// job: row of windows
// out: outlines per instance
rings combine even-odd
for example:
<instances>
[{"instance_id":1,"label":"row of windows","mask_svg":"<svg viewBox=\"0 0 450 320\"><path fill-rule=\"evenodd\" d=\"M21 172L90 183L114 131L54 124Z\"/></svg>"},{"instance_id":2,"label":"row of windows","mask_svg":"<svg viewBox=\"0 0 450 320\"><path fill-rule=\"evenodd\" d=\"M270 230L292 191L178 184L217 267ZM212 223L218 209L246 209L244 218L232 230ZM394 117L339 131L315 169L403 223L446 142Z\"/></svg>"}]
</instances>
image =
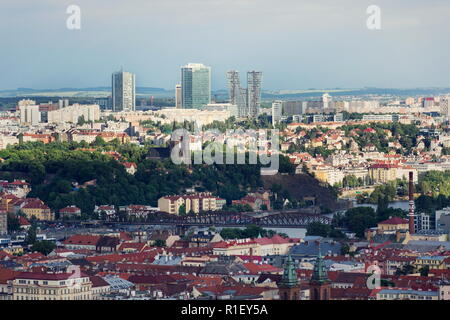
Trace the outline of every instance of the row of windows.
<instances>
[{"instance_id":1,"label":"row of windows","mask_svg":"<svg viewBox=\"0 0 450 320\"><path fill-rule=\"evenodd\" d=\"M54 297L40 297L34 296L30 297L25 295L23 296L19 295L15 300L87 300L91 299L91 295L87 294L85 295L81 295L73 297L66 296L58 298Z\"/></svg>"},{"instance_id":2,"label":"row of windows","mask_svg":"<svg viewBox=\"0 0 450 320\"><path fill-rule=\"evenodd\" d=\"M380 297L383 299L399 299L400 297L399 295L393 294L380 294ZM432 300L432 297L428 296L427 297L421 296L411 295L409 298L409 299L414 300Z\"/></svg>"}]
</instances>

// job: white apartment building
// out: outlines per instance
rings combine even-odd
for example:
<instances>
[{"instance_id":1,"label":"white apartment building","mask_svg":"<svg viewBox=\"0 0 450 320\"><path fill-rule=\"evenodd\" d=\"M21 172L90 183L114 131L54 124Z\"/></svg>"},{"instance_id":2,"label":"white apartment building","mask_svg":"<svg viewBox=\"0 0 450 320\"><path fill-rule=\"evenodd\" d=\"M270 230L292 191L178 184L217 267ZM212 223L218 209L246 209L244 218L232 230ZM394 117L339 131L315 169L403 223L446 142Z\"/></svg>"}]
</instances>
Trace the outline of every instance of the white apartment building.
<instances>
[{"instance_id":1,"label":"white apartment building","mask_svg":"<svg viewBox=\"0 0 450 320\"><path fill-rule=\"evenodd\" d=\"M19 105L20 120L20 124L25 125L38 125L41 121L41 114L39 111L39 106L37 105L31 105L25 104L27 105Z\"/></svg>"},{"instance_id":2,"label":"white apartment building","mask_svg":"<svg viewBox=\"0 0 450 320\"><path fill-rule=\"evenodd\" d=\"M92 296L91 287L92 289L92 284L88 276L81 273L44 273L24 272L16 277L12 282L12 288L13 300L91 300Z\"/></svg>"},{"instance_id":3,"label":"white apartment building","mask_svg":"<svg viewBox=\"0 0 450 320\"><path fill-rule=\"evenodd\" d=\"M201 194L189 195L183 195L167 196L163 197L158 200L158 207L162 212L166 212L172 214L179 214L180 208L183 204L185 207L185 212L187 213L191 212L198 213L202 211L213 211L220 210L222 206L221 204L223 199L218 198L213 196L209 193L199 193Z\"/></svg>"},{"instance_id":4,"label":"white apartment building","mask_svg":"<svg viewBox=\"0 0 450 320\"><path fill-rule=\"evenodd\" d=\"M281 121L283 105L283 102L281 101L276 101L272 103L272 123L274 126Z\"/></svg>"},{"instance_id":5,"label":"white apartment building","mask_svg":"<svg viewBox=\"0 0 450 320\"><path fill-rule=\"evenodd\" d=\"M48 112L48 123L61 124L68 123L72 123L76 124L81 117L83 117L85 121L90 121L94 122L100 119L100 105L87 105L73 104L75 105L68 106L64 108L51 111Z\"/></svg>"}]
</instances>

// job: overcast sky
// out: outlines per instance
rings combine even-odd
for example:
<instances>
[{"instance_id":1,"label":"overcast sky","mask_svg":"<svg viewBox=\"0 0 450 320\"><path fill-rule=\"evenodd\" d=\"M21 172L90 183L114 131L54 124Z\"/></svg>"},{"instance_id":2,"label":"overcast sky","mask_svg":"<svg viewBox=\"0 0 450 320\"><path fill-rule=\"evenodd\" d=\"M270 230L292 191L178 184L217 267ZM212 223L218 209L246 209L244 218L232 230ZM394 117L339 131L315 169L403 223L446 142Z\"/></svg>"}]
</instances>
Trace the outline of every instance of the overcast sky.
<instances>
[{"instance_id":1,"label":"overcast sky","mask_svg":"<svg viewBox=\"0 0 450 320\"><path fill-rule=\"evenodd\" d=\"M137 86L148 86L172 89L180 79L180 66L190 62L204 63L212 68L212 89L226 88L225 71L235 68L243 73L249 70L259 70L264 72L263 85L264 89L295 89L374 86L379 87L399 87L450 86L450 0L202 0L0 0L0 89L13 89L18 87L45 88L109 86L111 73L122 68L137 74ZM66 8L73 3L81 8L81 30L68 30ZM381 30L369 30L366 25L368 6L374 4L381 8Z\"/></svg>"}]
</instances>

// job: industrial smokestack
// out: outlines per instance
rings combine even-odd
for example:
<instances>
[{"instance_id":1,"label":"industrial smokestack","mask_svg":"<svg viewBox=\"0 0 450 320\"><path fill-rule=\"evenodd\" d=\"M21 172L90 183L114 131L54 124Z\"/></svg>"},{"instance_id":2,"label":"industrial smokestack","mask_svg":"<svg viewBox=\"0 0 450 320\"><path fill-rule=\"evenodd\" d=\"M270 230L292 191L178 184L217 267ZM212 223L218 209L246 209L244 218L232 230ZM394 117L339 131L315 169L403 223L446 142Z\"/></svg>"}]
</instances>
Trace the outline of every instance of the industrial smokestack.
<instances>
[{"instance_id":1,"label":"industrial smokestack","mask_svg":"<svg viewBox=\"0 0 450 320\"><path fill-rule=\"evenodd\" d=\"M414 199L413 194L414 190L413 173L413 171L409 172L409 233L411 234L415 233L415 227L414 214L415 210L414 205Z\"/></svg>"}]
</instances>

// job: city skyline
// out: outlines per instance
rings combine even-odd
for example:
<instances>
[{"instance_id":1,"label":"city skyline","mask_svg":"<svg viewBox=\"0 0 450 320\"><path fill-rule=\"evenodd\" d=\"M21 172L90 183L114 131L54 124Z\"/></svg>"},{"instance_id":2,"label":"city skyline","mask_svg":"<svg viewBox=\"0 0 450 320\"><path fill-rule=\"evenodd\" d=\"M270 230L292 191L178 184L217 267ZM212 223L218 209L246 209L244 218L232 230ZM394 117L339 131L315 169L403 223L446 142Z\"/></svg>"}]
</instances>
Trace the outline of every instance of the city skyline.
<instances>
[{"instance_id":1,"label":"city skyline","mask_svg":"<svg viewBox=\"0 0 450 320\"><path fill-rule=\"evenodd\" d=\"M122 65L135 74L138 80L137 86L172 88L178 82L179 66L185 62L198 61L213 67L212 90L226 88L225 72L234 68L238 70L262 70L266 76L265 89L276 89L382 87L445 87L449 85L446 75L450 70L446 57L450 55L450 45L441 38L450 31L446 18L450 12L450 4L437 0L431 6L421 1L399 1L393 4L383 0L376 3L381 7L382 30L369 30L366 26L368 1L344 1L337 5L330 1L289 1L273 10L274 1L200 1L189 5L179 1L130 4L120 3L106 13L103 9L104 2L79 1L82 22L80 31L66 29L66 10L71 1L40 1L39 4L28 1L17 3L6 1L0 20L1 30L15 30L1 35L9 49L3 52L0 67L8 77L0 79L0 89L11 89L19 87L36 88L93 87L107 84L110 72ZM18 23L18 17L26 18L27 23ZM192 36L209 41L192 41ZM140 19L155 14L154 19ZM234 23L226 23L232 17Z\"/></svg>"}]
</instances>

